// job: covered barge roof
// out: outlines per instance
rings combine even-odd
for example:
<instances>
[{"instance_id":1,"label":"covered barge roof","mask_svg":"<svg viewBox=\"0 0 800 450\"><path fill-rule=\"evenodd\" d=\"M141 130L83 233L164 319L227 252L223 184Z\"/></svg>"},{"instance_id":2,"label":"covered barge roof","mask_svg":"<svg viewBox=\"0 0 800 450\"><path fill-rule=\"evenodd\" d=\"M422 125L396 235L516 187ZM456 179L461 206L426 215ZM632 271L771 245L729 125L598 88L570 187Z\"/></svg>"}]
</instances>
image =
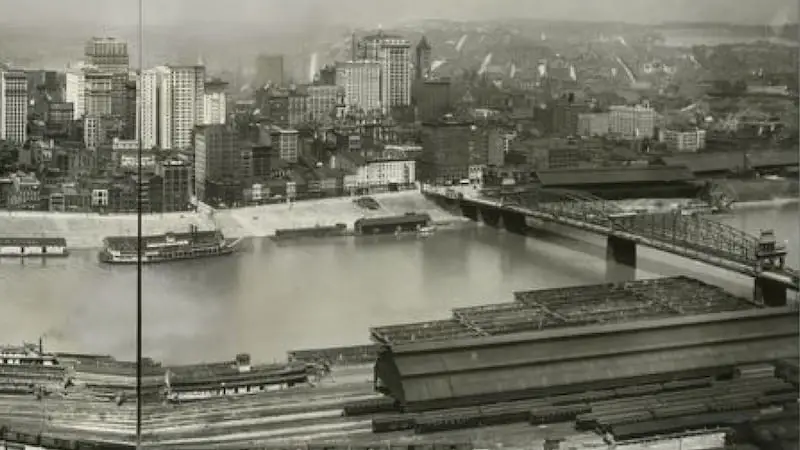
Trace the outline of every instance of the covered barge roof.
<instances>
[{"instance_id":1,"label":"covered barge roof","mask_svg":"<svg viewBox=\"0 0 800 450\"><path fill-rule=\"evenodd\" d=\"M39 246L62 247L66 247L67 243L65 238L34 237L0 237L0 246Z\"/></svg>"},{"instance_id":2,"label":"covered barge roof","mask_svg":"<svg viewBox=\"0 0 800 450\"><path fill-rule=\"evenodd\" d=\"M395 225L414 223L426 221L430 221L431 217L427 214L423 213L421 214L411 213L405 215L385 217L365 218L361 218L355 221L356 226L372 226Z\"/></svg>"}]
</instances>

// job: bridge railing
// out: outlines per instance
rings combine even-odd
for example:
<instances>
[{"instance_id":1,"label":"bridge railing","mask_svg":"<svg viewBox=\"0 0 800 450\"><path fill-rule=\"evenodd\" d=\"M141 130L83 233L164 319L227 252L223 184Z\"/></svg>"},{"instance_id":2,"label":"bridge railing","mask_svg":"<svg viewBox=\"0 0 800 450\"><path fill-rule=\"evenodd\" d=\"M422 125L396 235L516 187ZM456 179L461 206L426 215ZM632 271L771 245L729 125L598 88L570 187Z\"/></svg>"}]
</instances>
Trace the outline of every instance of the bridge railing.
<instances>
[{"instance_id":1,"label":"bridge railing","mask_svg":"<svg viewBox=\"0 0 800 450\"><path fill-rule=\"evenodd\" d=\"M610 202L586 193L561 190L539 189L530 192L507 194L497 194L491 197L505 204L527 209L531 211L550 215L557 219L564 218L626 232L662 243L697 251L742 264L755 267L758 263L756 252L758 239L726 224L696 216L685 216L678 212L638 214L631 213Z\"/></svg>"}]
</instances>

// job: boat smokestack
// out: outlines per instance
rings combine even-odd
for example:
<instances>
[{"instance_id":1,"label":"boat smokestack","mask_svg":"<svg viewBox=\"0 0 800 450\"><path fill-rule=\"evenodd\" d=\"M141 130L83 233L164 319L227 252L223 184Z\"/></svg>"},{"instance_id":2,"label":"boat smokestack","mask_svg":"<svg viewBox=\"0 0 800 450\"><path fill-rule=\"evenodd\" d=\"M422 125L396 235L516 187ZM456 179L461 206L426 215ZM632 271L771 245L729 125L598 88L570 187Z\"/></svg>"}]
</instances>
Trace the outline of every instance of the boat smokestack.
<instances>
[{"instance_id":1,"label":"boat smokestack","mask_svg":"<svg viewBox=\"0 0 800 450\"><path fill-rule=\"evenodd\" d=\"M39 350L40 356L44 354L43 347L43 339L40 335L39 340Z\"/></svg>"}]
</instances>

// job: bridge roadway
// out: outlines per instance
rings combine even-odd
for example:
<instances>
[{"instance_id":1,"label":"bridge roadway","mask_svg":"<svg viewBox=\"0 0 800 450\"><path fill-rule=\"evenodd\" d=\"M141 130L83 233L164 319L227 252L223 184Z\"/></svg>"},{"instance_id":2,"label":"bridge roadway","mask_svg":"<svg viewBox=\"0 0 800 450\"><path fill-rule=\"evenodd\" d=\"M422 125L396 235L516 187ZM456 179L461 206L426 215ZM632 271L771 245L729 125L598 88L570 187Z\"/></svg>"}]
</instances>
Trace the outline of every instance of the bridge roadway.
<instances>
[{"instance_id":1,"label":"bridge roadway","mask_svg":"<svg viewBox=\"0 0 800 450\"><path fill-rule=\"evenodd\" d=\"M488 222L493 210L498 217L494 219L495 225L504 212L591 232L608 237L609 271L613 265L622 265L628 268L622 278L632 278L635 273L636 245L642 245L698 261L755 278L754 297L759 301L768 297L774 298L777 304L786 304L786 289L798 290L797 271L788 268L778 269L759 269L755 255L756 238L737 231L736 239L743 241L735 244L741 247L753 246L749 251L753 256L745 257L729 251L676 239L670 232L663 232L657 237L644 235L633 227L626 229L625 224L626 217L620 217L618 226L613 216L624 212L599 199L582 198L578 201L599 202L606 204L595 208L590 215L583 211L579 214L571 213L562 207L536 209L511 202L484 196L475 188L466 186L448 187L423 186L423 194L451 201L459 201L463 211L465 205L477 207L484 221ZM720 226L717 222L705 221ZM507 222L506 228L512 229ZM479 217L470 217L477 221Z\"/></svg>"}]
</instances>

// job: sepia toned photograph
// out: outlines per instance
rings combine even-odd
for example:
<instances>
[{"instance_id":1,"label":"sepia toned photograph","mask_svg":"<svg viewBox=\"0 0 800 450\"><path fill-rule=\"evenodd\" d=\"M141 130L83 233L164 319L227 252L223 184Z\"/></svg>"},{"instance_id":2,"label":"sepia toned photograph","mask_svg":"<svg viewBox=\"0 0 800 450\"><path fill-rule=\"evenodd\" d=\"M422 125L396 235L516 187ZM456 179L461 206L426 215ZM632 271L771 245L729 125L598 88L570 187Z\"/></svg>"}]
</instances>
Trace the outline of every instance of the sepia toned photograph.
<instances>
[{"instance_id":1,"label":"sepia toned photograph","mask_svg":"<svg viewBox=\"0 0 800 450\"><path fill-rule=\"evenodd\" d=\"M382 450L798 450L800 399L800 22L798 0L0 0L0 450Z\"/></svg>"}]
</instances>

